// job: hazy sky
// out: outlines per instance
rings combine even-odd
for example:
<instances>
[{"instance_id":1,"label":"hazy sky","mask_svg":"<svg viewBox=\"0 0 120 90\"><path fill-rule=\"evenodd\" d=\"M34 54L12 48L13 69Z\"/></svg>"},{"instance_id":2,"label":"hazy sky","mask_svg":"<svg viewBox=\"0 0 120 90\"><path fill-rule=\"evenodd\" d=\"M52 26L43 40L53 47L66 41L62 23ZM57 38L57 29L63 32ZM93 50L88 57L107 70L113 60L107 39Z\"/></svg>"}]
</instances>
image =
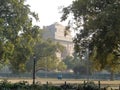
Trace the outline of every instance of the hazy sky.
<instances>
[{"instance_id":1,"label":"hazy sky","mask_svg":"<svg viewBox=\"0 0 120 90\"><path fill-rule=\"evenodd\" d=\"M52 24L56 22L60 22L60 18L62 14L59 13L60 10L58 9L62 6L66 6L70 5L73 0L27 0L27 3L32 7L30 7L32 11L36 11L34 12L38 13L40 20L40 22L36 24L38 24L42 29L42 26L46 26ZM61 23L64 24L66 23Z\"/></svg>"}]
</instances>

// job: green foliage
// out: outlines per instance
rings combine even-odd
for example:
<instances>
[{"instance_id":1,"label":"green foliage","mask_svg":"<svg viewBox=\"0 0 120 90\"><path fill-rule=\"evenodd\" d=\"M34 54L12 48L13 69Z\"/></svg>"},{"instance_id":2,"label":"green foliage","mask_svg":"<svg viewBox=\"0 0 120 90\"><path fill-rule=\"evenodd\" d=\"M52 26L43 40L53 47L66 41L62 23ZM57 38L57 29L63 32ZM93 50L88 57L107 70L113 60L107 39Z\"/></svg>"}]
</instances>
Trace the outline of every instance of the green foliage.
<instances>
[{"instance_id":1,"label":"green foliage","mask_svg":"<svg viewBox=\"0 0 120 90\"><path fill-rule=\"evenodd\" d=\"M63 46L58 43L55 43L50 40L49 39L45 41L46 40L41 39L39 40L35 43L34 52L34 54L36 58L36 71L41 70L46 70L50 71L51 70L55 70L57 69L61 71L62 70L66 69L66 68L65 64L61 61L60 60L56 55L57 52L62 52L64 48ZM31 71L32 69L33 68L28 66L33 66L33 58L31 58L30 61L27 62L26 67L28 71Z\"/></svg>"},{"instance_id":2,"label":"green foliage","mask_svg":"<svg viewBox=\"0 0 120 90\"><path fill-rule=\"evenodd\" d=\"M64 62L60 61L57 66L57 68L59 71L63 71L66 70L67 67Z\"/></svg>"},{"instance_id":3,"label":"green foliage","mask_svg":"<svg viewBox=\"0 0 120 90\"><path fill-rule=\"evenodd\" d=\"M23 72L25 67L25 63L30 57L32 53L33 46L34 46L33 42L34 42L37 36L39 31L39 27L37 26L33 26L32 23L32 18L36 18L34 19L38 20L37 14L34 14L36 13L30 11L29 6L24 4L25 0L0 0L0 61L7 62L5 61L9 61L9 64L11 64L11 68L13 72Z\"/></svg>"},{"instance_id":4,"label":"green foliage","mask_svg":"<svg viewBox=\"0 0 120 90\"><path fill-rule=\"evenodd\" d=\"M26 81L22 81L15 83L8 82L7 80L4 80L0 82L0 89L3 90L61 90L60 87L55 86L48 83L48 84L43 85L36 83L33 85L34 84L30 84Z\"/></svg>"},{"instance_id":5,"label":"green foliage","mask_svg":"<svg viewBox=\"0 0 120 90\"><path fill-rule=\"evenodd\" d=\"M15 83L8 82L7 80L4 80L0 82L0 89L3 90L99 90L98 84L97 86L94 82L90 81L88 82L84 82L83 84L71 84L64 82L66 83L59 86L53 85L52 83L48 83L47 81L47 83L42 85L42 84L36 82L35 84L30 84L26 81L22 81Z\"/></svg>"},{"instance_id":6,"label":"green foliage","mask_svg":"<svg viewBox=\"0 0 120 90\"><path fill-rule=\"evenodd\" d=\"M83 75L87 74L87 67L84 65L76 65L73 69L73 70L75 74L79 74L82 75L83 73Z\"/></svg>"},{"instance_id":7,"label":"green foliage","mask_svg":"<svg viewBox=\"0 0 120 90\"><path fill-rule=\"evenodd\" d=\"M90 81L90 82L85 83L84 86L84 90L99 90L98 86L93 82Z\"/></svg>"},{"instance_id":8,"label":"green foliage","mask_svg":"<svg viewBox=\"0 0 120 90\"><path fill-rule=\"evenodd\" d=\"M79 85L75 84L68 84L66 83L60 86L62 90L70 90L68 89L72 90L70 89L75 90L99 90L98 86L93 82L91 81L87 82L83 83L85 84L77 84Z\"/></svg>"},{"instance_id":9,"label":"green foliage","mask_svg":"<svg viewBox=\"0 0 120 90\"><path fill-rule=\"evenodd\" d=\"M72 68L79 64L80 65L81 65L85 64L83 60L76 54L78 53L73 53L73 56L68 56L63 60L67 66L68 69L74 69Z\"/></svg>"},{"instance_id":10,"label":"green foliage","mask_svg":"<svg viewBox=\"0 0 120 90\"><path fill-rule=\"evenodd\" d=\"M75 65L75 60L74 62L73 57L69 56L67 56L64 60L63 58L63 62L67 65L67 69L73 69L73 68Z\"/></svg>"},{"instance_id":11,"label":"green foliage","mask_svg":"<svg viewBox=\"0 0 120 90\"><path fill-rule=\"evenodd\" d=\"M86 69L87 71L86 67L87 69L86 64L87 62L83 60L80 59L79 56L78 57L76 53L72 54L74 55L74 57L68 56L62 61L67 65L67 69L71 69L75 72L74 73L86 74Z\"/></svg>"},{"instance_id":12,"label":"green foliage","mask_svg":"<svg viewBox=\"0 0 120 90\"><path fill-rule=\"evenodd\" d=\"M71 27L78 32L75 37L74 41L75 45L75 49L78 54L79 52L79 56L81 56L81 54L87 50L84 49L89 48L90 53L89 54L91 60L93 64L92 64L96 70L106 69L106 67L108 67L112 69L113 72L114 70L114 69L118 71L120 64L116 64L120 62L120 59L118 55L120 52L119 53L120 46L119 48L120 42L120 14L120 4L119 0L76 0L69 6L64 8L63 11L63 15L61 18L62 20L66 20L69 16L69 15L73 15L73 17L70 23Z\"/></svg>"},{"instance_id":13,"label":"green foliage","mask_svg":"<svg viewBox=\"0 0 120 90\"><path fill-rule=\"evenodd\" d=\"M56 59L52 57L48 56L44 58L43 58L37 62L37 70L48 70L48 71L57 69L58 64L57 66L57 64L59 60L59 59L56 58Z\"/></svg>"}]
</instances>

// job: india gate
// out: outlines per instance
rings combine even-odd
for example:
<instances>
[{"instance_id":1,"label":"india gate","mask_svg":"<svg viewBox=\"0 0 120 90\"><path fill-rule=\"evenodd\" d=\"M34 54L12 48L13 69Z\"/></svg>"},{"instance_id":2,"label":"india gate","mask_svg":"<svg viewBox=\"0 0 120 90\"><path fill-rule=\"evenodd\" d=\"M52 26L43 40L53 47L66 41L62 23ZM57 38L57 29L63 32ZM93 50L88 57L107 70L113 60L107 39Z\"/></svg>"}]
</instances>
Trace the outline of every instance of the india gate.
<instances>
[{"instance_id":1,"label":"india gate","mask_svg":"<svg viewBox=\"0 0 120 90\"><path fill-rule=\"evenodd\" d=\"M63 59L67 56L72 56L72 55L74 51L74 45L72 41L72 36L69 32L68 35L64 36L64 32L66 28L66 27L58 23L54 23L54 24L48 26L44 26L43 29L43 38L46 39L50 39L54 42L58 42L59 43L65 47L64 51L61 53L56 53L58 58Z\"/></svg>"}]
</instances>

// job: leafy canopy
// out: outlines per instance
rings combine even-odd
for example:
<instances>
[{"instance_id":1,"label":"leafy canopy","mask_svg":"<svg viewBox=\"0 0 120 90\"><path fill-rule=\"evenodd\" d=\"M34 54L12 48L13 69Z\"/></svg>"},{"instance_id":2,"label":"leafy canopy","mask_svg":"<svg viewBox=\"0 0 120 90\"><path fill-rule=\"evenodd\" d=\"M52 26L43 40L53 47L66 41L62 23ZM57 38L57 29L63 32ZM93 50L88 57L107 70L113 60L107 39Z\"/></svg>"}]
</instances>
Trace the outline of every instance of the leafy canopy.
<instances>
[{"instance_id":1,"label":"leafy canopy","mask_svg":"<svg viewBox=\"0 0 120 90\"><path fill-rule=\"evenodd\" d=\"M111 72L112 71L116 70L112 68L117 68L118 71L120 65L116 63L119 63L120 61L119 55L120 51L119 53L120 46L119 48L120 42L120 1L118 0L74 0L71 5L67 7L63 8L63 14L61 18L61 20L65 20L70 16L72 15L73 16L71 20L70 21L70 27L73 27L74 30L77 30L78 33L76 35L74 41L75 45L75 49L78 54L79 52L79 56L81 56L82 55L86 48L89 48L90 53L89 54L90 58L93 62L95 66L95 69L100 70L100 69L104 69L107 67L111 68Z\"/></svg>"},{"instance_id":2,"label":"leafy canopy","mask_svg":"<svg viewBox=\"0 0 120 90\"><path fill-rule=\"evenodd\" d=\"M39 27L37 26L33 26L32 23L32 18L36 18L34 19L38 20L37 14L34 14L36 13L30 11L29 5L25 5L25 0L0 0L0 61L4 62L8 61L10 63L12 71L24 71L24 64L29 58L32 52L32 48L34 44L32 44L36 38L39 31Z\"/></svg>"},{"instance_id":3,"label":"leafy canopy","mask_svg":"<svg viewBox=\"0 0 120 90\"><path fill-rule=\"evenodd\" d=\"M48 40L40 39L41 40L37 41L34 47L34 54L36 58L35 61L36 59L36 71L42 70L46 70L44 71L49 70L47 71L55 70L59 70L61 71L66 69L66 65L60 60L61 59L57 57L56 53L59 52L63 52L64 48L63 46L58 43L56 43L52 41L49 39ZM26 63L27 69L29 71L33 70L32 69L32 66L30 69L30 67L28 67L33 65L33 58L31 58L31 60Z\"/></svg>"}]
</instances>

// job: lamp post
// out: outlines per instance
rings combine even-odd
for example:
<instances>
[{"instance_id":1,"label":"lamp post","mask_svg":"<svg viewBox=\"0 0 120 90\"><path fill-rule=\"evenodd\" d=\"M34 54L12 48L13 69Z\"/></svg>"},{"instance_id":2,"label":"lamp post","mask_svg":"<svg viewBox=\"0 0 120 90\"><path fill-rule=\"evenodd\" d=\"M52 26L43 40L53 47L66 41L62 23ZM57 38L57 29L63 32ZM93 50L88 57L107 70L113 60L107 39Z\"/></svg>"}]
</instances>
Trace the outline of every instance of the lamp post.
<instances>
[{"instance_id":1,"label":"lamp post","mask_svg":"<svg viewBox=\"0 0 120 90\"><path fill-rule=\"evenodd\" d=\"M87 77L87 81L89 81L89 69L90 71L89 67L90 69L89 64L90 64L89 61L89 45L90 44L86 43L86 71Z\"/></svg>"},{"instance_id":2,"label":"lamp post","mask_svg":"<svg viewBox=\"0 0 120 90\"><path fill-rule=\"evenodd\" d=\"M33 60L33 84L35 84L35 67L36 61L36 57L34 55Z\"/></svg>"},{"instance_id":3,"label":"lamp post","mask_svg":"<svg viewBox=\"0 0 120 90\"><path fill-rule=\"evenodd\" d=\"M90 64L89 61L89 48L88 46L86 50L87 56L86 54L87 66L87 81L89 81L89 67L90 69L89 64Z\"/></svg>"},{"instance_id":4,"label":"lamp post","mask_svg":"<svg viewBox=\"0 0 120 90\"><path fill-rule=\"evenodd\" d=\"M86 72L87 76L86 79L88 83L89 80L90 68L90 67L89 63L90 65L89 61L89 47L90 41L89 43L89 38L87 39L83 42L85 48L86 54L85 52L86 65Z\"/></svg>"}]
</instances>

